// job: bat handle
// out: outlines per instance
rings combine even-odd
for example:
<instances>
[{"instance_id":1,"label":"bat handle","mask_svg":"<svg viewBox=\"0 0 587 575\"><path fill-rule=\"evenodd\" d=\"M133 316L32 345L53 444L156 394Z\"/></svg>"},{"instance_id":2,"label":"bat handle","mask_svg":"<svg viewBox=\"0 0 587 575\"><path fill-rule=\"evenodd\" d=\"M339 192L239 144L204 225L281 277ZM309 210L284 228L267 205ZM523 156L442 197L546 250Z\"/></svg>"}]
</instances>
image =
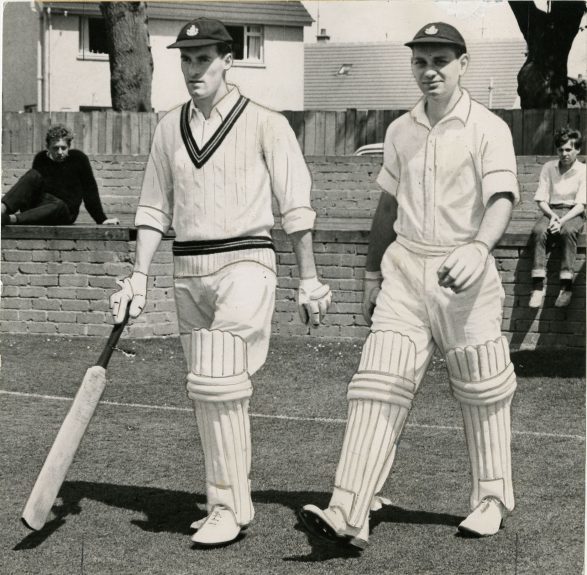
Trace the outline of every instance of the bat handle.
<instances>
[{"instance_id":1,"label":"bat handle","mask_svg":"<svg viewBox=\"0 0 587 575\"><path fill-rule=\"evenodd\" d=\"M96 365L106 368L111 356L129 319L129 310L128 307L124 319L119 323L114 325L107 342L99 358Z\"/></svg>"}]
</instances>

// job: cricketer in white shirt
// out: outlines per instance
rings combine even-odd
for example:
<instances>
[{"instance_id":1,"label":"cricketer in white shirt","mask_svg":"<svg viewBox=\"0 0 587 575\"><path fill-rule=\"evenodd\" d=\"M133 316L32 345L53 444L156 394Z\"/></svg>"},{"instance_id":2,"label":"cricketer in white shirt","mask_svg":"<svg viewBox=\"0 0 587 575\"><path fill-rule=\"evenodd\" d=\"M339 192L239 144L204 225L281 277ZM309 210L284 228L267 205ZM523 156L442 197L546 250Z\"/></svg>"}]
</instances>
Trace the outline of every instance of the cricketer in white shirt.
<instances>
[{"instance_id":1,"label":"cricketer in white shirt","mask_svg":"<svg viewBox=\"0 0 587 575\"><path fill-rule=\"evenodd\" d=\"M412 110L394 121L386 131L383 166L377 181L383 190L372 224L365 276L363 310L372 330L364 345L359 366L348 387L348 421L330 503L324 511L312 504L304 506L299 516L310 533L362 549L369 539L369 515L394 462L396 449L414 398L436 349L446 358L451 390L461 407L471 466L472 486L469 504L472 512L458 528L480 536L497 533L506 509L514 509L510 445L510 404L516 385L507 339L501 333L503 289L491 252L507 227L514 202L519 198L512 136L504 122L474 100L459 85L469 61L464 40L454 27L438 21L422 28L411 43L413 75L425 97Z\"/></svg>"}]
</instances>

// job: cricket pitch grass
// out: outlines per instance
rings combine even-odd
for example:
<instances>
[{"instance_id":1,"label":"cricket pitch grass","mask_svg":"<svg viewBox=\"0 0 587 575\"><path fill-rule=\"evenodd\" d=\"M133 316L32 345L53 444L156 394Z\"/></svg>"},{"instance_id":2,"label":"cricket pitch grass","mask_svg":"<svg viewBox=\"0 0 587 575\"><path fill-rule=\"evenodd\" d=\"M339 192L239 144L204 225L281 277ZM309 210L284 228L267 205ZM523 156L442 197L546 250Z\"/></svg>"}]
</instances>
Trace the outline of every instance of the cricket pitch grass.
<instances>
[{"instance_id":1,"label":"cricket pitch grass","mask_svg":"<svg viewBox=\"0 0 587 575\"><path fill-rule=\"evenodd\" d=\"M296 512L304 503L327 505L343 436L346 413L345 388L359 362L361 342L322 340L318 338L273 338L267 364L253 379L255 391L251 403L253 447L252 485L256 516L244 537L228 547L206 550L191 547L189 523L205 515L203 460L195 420L185 392L185 365L178 340L121 340L108 368L108 385L43 530L30 532L20 522L22 507L87 368L95 362L103 343L101 339L10 335L3 337L0 395L1 452L0 567L1 575L179 575L344 574L453 575L580 575L584 567L585 423L585 353L580 350L543 350L512 353L518 376L518 389L512 405L513 440L512 445L516 508L496 537L475 540L457 535L457 525L467 513L470 475L459 409L450 394L444 362L435 359L421 387L399 447L394 468L381 493L393 502L371 516L371 544L362 554L310 540L297 524Z\"/></svg>"}]
</instances>

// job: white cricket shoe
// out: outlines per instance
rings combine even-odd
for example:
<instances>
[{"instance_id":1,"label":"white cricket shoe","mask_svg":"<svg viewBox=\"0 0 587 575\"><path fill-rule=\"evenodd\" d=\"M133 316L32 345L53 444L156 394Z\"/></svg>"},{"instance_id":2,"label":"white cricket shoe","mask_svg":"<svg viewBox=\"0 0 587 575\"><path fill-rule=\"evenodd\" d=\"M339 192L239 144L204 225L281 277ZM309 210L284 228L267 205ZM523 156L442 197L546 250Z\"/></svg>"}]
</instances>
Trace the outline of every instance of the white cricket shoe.
<instances>
[{"instance_id":1,"label":"white cricket shoe","mask_svg":"<svg viewBox=\"0 0 587 575\"><path fill-rule=\"evenodd\" d=\"M496 534L499 530L502 524L505 513L505 509L501 501L495 497L484 497L473 511L458 527L459 531L466 533L470 535L482 537Z\"/></svg>"},{"instance_id":2,"label":"white cricket shoe","mask_svg":"<svg viewBox=\"0 0 587 575\"><path fill-rule=\"evenodd\" d=\"M555 302L555 307L565 307L569 305L571 301L572 297L572 290L560 290L560 291Z\"/></svg>"},{"instance_id":3,"label":"white cricket shoe","mask_svg":"<svg viewBox=\"0 0 587 575\"><path fill-rule=\"evenodd\" d=\"M545 289L539 290L533 290L529 302L529 308L540 308L544 301L545 293Z\"/></svg>"},{"instance_id":4,"label":"white cricket shoe","mask_svg":"<svg viewBox=\"0 0 587 575\"><path fill-rule=\"evenodd\" d=\"M234 513L229 509L223 506L215 506L210 514L205 519L192 523L192 527L199 530L191 536L191 540L195 543L202 545L209 546L219 545L233 541L239 534L242 528L238 525Z\"/></svg>"},{"instance_id":5,"label":"white cricket shoe","mask_svg":"<svg viewBox=\"0 0 587 575\"><path fill-rule=\"evenodd\" d=\"M358 549L363 549L368 546L369 528L369 523L368 519L360 530L359 530L348 525L340 508L328 508L323 510L314 505L305 505L298 514L302 524L309 533L323 540L333 543L338 543L354 547Z\"/></svg>"}]
</instances>

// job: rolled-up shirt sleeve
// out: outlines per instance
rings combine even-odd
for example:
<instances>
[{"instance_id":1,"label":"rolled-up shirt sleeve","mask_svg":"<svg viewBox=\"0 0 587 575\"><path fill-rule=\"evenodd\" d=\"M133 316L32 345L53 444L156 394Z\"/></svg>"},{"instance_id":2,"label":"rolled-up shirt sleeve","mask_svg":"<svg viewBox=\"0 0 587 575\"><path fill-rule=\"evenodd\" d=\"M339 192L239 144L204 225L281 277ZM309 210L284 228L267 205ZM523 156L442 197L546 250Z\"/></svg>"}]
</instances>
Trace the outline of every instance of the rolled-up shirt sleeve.
<instances>
[{"instance_id":1,"label":"rolled-up shirt sleeve","mask_svg":"<svg viewBox=\"0 0 587 575\"><path fill-rule=\"evenodd\" d=\"M311 192L312 182L310 173L301 151L295 135L286 118L280 114L271 113L267 118L263 126L262 144L264 156L271 179L272 189L278 205L283 229L288 234L312 229L317 215L311 206Z\"/></svg>"},{"instance_id":2,"label":"rolled-up shirt sleeve","mask_svg":"<svg viewBox=\"0 0 587 575\"><path fill-rule=\"evenodd\" d=\"M519 202L520 196L517 178L517 167L512 135L506 123L496 119L491 129L486 131L481 151L482 165L482 189L484 206L494 194L508 192L512 194L515 205Z\"/></svg>"},{"instance_id":3,"label":"rolled-up shirt sleeve","mask_svg":"<svg viewBox=\"0 0 587 575\"><path fill-rule=\"evenodd\" d=\"M549 174L548 163L542 167L539 179L538 187L534 196L534 200L538 202L542 201L549 202L550 198L551 186L551 180Z\"/></svg>"},{"instance_id":4,"label":"rolled-up shirt sleeve","mask_svg":"<svg viewBox=\"0 0 587 575\"><path fill-rule=\"evenodd\" d=\"M395 197L400 181L400 165L398 155L394 143L394 127L391 126L387 129L384 144L384 149L383 164L376 181L379 186L386 192Z\"/></svg>"},{"instance_id":5,"label":"rolled-up shirt sleeve","mask_svg":"<svg viewBox=\"0 0 587 575\"><path fill-rule=\"evenodd\" d=\"M173 179L171 165L165 149L165 140L164 131L160 123L156 128L150 153L145 170L138 207L135 218L135 227L145 226L156 229L163 233L167 232L171 225L173 214Z\"/></svg>"}]
</instances>

